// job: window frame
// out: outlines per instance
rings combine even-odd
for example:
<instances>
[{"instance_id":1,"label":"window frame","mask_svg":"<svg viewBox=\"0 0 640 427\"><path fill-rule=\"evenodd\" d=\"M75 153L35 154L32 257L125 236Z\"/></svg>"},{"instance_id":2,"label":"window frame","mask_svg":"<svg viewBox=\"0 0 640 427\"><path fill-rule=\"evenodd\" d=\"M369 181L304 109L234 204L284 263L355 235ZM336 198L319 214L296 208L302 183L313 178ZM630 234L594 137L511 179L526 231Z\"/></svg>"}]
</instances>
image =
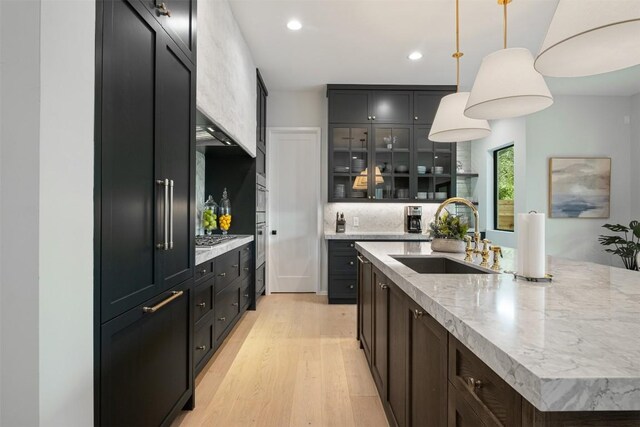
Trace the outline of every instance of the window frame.
<instances>
[{"instance_id":1,"label":"window frame","mask_svg":"<svg viewBox=\"0 0 640 427\"><path fill-rule=\"evenodd\" d=\"M514 230L503 229L499 228L499 224L498 217L499 212L498 206L499 196L498 167L498 161L499 153L511 148L513 148L514 152L514 161L515 159L515 145L516 144L512 143L493 150L493 228L495 231L508 232L512 233L516 230L514 226ZM514 165L514 193L515 191L515 163ZM515 193L514 198L515 200ZM514 214L515 217L515 211Z\"/></svg>"}]
</instances>

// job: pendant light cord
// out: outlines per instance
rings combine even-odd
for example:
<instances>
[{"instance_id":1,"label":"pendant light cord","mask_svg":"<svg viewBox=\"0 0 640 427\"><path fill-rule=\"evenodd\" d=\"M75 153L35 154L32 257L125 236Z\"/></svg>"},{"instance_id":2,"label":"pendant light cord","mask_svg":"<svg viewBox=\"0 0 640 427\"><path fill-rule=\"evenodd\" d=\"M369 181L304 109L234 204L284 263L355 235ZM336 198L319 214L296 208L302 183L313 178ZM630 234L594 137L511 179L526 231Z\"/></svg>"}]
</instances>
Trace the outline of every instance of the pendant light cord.
<instances>
[{"instance_id":1,"label":"pendant light cord","mask_svg":"<svg viewBox=\"0 0 640 427\"><path fill-rule=\"evenodd\" d=\"M508 1L505 0L503 3L504 17L503 16L504 24L504 31L503 35L504 41L504 49L507 49L507 34L508 22L507 7Z\"/></svg>"},{"instance_id":2,"label":"pendant light cord","mask_svg":"<svg viewBox=\"0 0 640 427\"><path fill-rule=\"evenodd\" d=\"M456 92L459 92L460 78L460 59L464 53L460 52L459 21L459 0L456 0L456 13L455 17L456 21L456 52L452 55L456 60Z\"/></svg>"}]
</instances>

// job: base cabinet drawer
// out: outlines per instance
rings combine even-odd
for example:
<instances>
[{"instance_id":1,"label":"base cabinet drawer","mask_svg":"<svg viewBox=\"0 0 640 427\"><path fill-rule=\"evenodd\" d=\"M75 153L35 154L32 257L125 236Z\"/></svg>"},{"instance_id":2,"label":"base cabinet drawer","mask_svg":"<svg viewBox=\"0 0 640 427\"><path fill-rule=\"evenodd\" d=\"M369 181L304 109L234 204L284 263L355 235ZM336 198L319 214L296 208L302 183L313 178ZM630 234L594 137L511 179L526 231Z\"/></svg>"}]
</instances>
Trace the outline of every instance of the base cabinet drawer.
<instances>
[{"instance_id":1,"label":"base cabinet drawer","mask_svg":"<svg viewBox=\"0 0 640 427\"><path fill-rule=\"evenodd\" d=\"M217 293L225 288L240 276L240 250L233 250L214 259L215 281L215 292Z\"/></svg>"},{"instance_id":2,"label":"base cabinet drawer","mask_svg":"<svg viewBox=\"0 0 640 427\"><path fill-rule=\"evenodd\" d=\"M357 276L354 275L354 277L332 277L329 279L330 299L344 299L355 300L357 296Z\"/></svg>"},{"instance_id":3,"label":"base cabinet drawer","mask_svg":"<svg viewBox=\"0 0 640 427\"><path fill-rule=\"evenodd\" d=\"M118 426L143 425L162 425L169 416L182 408L192 393L192 356L190 340L191 283L180 285L113 319L101 326L100 397L99 425Z\"/></svg>"},{"instance_id":4,"label":"base cabinet drawer","mask_svg":"<svg viewBox=\"0 0 640 427\"><path fill-rule=\"evenodd\" d=\"M332 252L329 258L329 270L331 274L356 274L357 268L357 257L355 253L347 255L342 253L338 253Z\"/></svg>"},{"instance_id":5,"label":"base cabinet drawer","mask_svg":"<svg viewBox=\"0 0 640 427\"><path fill-rule=\"evenodd\" d=\"M471 407L465 400L463 395L456 388L456 387L449 383L448 386L448 427L486 427L486 425L471 408Z\"/></svg>"},{"instance_id":6,"label":"base cabinet drawer","mask_svg":"<svg viewBox=\"0 0 640 427\"><path fill-rule=\"evenodd\" d=\"M240 300L239 296L240 286L232 286L219 293L215 297L215 305L214 311L215 317L214 322L215 341L217 343L223 339L227 331L234 322L240 311Z\"/></svg>"},{"instance_id":7,"label":"base cabinet drawer","mask_svg":"<svg viewBox=\"0 0 640 427\"><path fill-rule=\"evenodd\" d=\"M196 287L195 291L194 300L194 323L196 324L206 315L212 311L213 307L213 281L209 281L211 282L206 282Z\"/></svg>"},{"instance_id":8,"label":"base cabinet drawer","mask_svg":"<svg viewBox=\"0 0 640 427\"><path fill-rule=\"evenodd\" d=\"M207 280L213 277L214 273L214 260L210 260L196 266L195 269L194 280L195 278L195 284L198 285Z\"/></svg>"},{"instance_id":9,"label":"base cabinet drawer","mask_svg":"<svg viewBox=\"0 0 640 427\"><path fill-rule=\"evenodd\" d=\"M253 301L253 297L251 287L251 277L247 277L243 282L240 292L240 299L241 303L240 303L242 310L246 309Z\"/></svg>"},{"instance_id":10,"label":"base cabinet drawer","mask_svg":"<svg viewBox=\"0 0 640 427\"><path fill-rule=\"evenodd\" d=\"M199 373L204 366L214 353L214 346L215 344L212 318L211 314L202 320L206 320L196 327L194 334L194 364L196 369L196 373Z\"/></svg>"},{"instance_id":11,"label":"base cabinet drawer","mask_svg":"<svg viewBox=\"0 0 640 427\"><path fill-rule=\"evenodd\" d=\"M454 337L449 336L449 358L448 379L456 388L459 392L465 395L475 413L484 418L495 421L494 425L517 426L521 424L521 396L501 378L467 348Z\"/></svg>"}]
</instances>

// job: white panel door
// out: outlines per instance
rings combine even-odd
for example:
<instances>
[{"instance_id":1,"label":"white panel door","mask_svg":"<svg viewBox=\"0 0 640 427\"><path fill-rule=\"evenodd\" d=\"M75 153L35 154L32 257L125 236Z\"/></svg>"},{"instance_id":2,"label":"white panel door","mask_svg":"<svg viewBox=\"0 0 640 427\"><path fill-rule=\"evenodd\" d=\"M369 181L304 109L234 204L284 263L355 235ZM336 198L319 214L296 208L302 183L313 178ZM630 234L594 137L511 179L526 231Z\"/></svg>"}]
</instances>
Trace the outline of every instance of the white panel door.
<instances>
[{"instance_id":1,"label":"white panel door","mask_svg":"<svg viewBox=\"0 0 640 427\"><path fill-rule=\"evenodd\" d=\"M269 245L267 269L269 279L267 283L269 293L278 292L317 292L319 285L320 210L321 206L320 193L321 178L320 167L320 130L316 128L274 128L268 130L267 148L268 166L267 171L269 195L268 207L269 227Z\"/></svg>"}]
</instances>

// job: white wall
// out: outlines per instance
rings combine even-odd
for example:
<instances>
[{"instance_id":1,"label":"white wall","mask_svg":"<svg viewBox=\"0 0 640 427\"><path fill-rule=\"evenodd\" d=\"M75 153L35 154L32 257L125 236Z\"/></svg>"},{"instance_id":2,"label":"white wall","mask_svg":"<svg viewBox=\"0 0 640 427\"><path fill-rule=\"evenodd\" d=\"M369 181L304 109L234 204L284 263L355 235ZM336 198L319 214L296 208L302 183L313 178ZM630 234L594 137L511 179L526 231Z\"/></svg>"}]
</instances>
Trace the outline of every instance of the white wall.
<instances>
[{"instance_id":1,"label":"white wall","mask_svg":"<svg viewBox=\"0 0 640 427\"><path fill-rule=\"evenodd\" d=\"M197 29L198 56L197 65L197 89L196 104L199 109L222 127L242 146L254 157L256 152L256 88L257 82L256 69L250 50L234 17L227 0L217 0L213 1L199 1L197 5L198 24Z\"/></svg>"},{"instance_id":2,"label":"white wall","mask_svg":"<svg viewBox=\"0 0 640 427\"><path fill-rule=\"evenodd\" d=\"M2 46L0 93L0 102L2 106L2 120L0 156L0 226L2 237L0 244L0 258L2 265L0 284L2 291L0 327L2 336L0 380L2 426L35 426L39 424L39 379L38 375L39 363L39 299L38 274L39 254L38 245L39 163L40 133L39 129L40 71L40 1L0 1L0 42Z\"/></svg>"},{"instance_id":3,"label":"white wall","mask_svg":"<svg viewBox=\"0 0 640 427\"><path fill-rule=\"evenodd\" d=\"M39 324L40 359L39 364L40 426L85 426L93 424L93 199L95 33L95 0L43 0L41 11L40 56L41 63L40 122L39 272L40 278L39 290L40 308Z\"/></svg>"},{"instance_id":4,"label":"white wall","mask_svg":"<svg viewBox=\"0 0 640 427\"><path fill-rule=\"evenodd\" d=\"M91 0L0 1L0 36L1 50L0 96L2 129L0 135L0 240L1 336L0 424L10 426L62 425L67 426L84 426L93 424L93 282L92 271L93 249L93 125L95 2Z\"/></svg>"},{"instance_id":5,"label":"white wall","mask_svg":"<svg viewBox=\"0 0 640 427\"><path fill-rule=\"evenodd\" d=\"M640 184L640 157L640 93L631 98L631 148L630 166L631 170L631 217L636 220L640 220Z\"/></svg>"},{"instance_id":6,"label":"white wall","mask_svg":"<svg viewBox=\"0 0 640 427\"><path fill-rule=\"evenodd\" d=\"M471 157L472 171L479 173L478 181L476 185L476 197L479 203L478 208L480 215L480 230L486 230L488 239L498 245L516 247L516 237L515 233L499 231L495 231L493 221L494 214L493 187L493 151L499 148L514 144L515 193L514 208L516 212L524 212L526 208L526 200L523 196L525 191L526 173L528 169L526 162L526 123L524 118L516 118L491 122L492 134L486 138L471 142Z\"/></svg>"},{"instance_id":7,"label":"white wall","mask_svg":"<svg viewBox=\"0 0 640 427\"><path fill-rule=\"evenodd\" d=\"M606 231L601 226L606 223L628 223L630 219L631 172L630 153L630 126L625 123L625 116L630 116L630 97L557 96L552 107L527 118L527 170L530 175L526 188L526 209L548 212L548 158L553 157L581 156L588 157L612 157L611 194L611 210L609 219L546 219L547 250L548 254L607 264L619 261L605 253L597 241L598 234Z\"/></svg>"}]
</instances>

